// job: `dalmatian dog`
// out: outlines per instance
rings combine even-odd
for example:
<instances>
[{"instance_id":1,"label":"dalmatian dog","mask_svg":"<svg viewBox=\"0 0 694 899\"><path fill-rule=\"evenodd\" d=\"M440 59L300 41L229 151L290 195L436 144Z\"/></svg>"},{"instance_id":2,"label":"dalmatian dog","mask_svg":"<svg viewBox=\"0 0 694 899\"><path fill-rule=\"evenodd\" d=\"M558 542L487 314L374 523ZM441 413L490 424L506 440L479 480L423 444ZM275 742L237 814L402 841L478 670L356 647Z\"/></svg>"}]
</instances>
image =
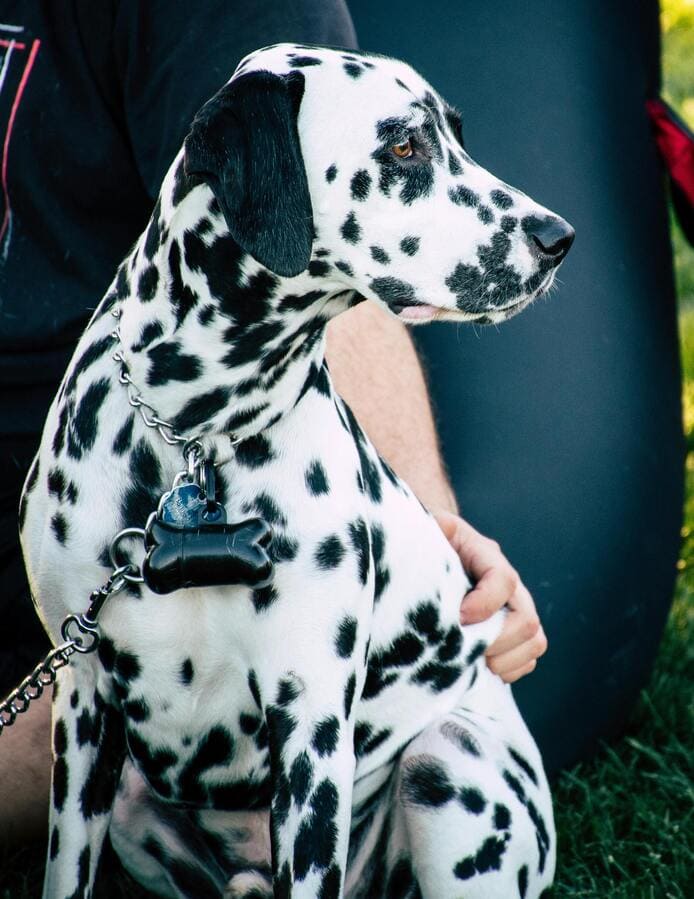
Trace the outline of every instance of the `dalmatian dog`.
<instances>
[{"instance_id":1,"label":"dalmatian dog","mask_svg":"<svg viewBox=\"0 0 694 899\"><path fill-rule=\"evenodd\" d=\"M378 454L332 386L323 356L328 320L362 301L374 302L403 321L503 322L547 290L574 237L566 222L474 163L464 148L459 115L407 64L381 56L287 43L260 50L244 59L228 83L202 108L167 175L147 229L123 263L81 340L48 417L39 453L28 476L19 514L25 557L40 616L56 643L64 616L85 610L90 592L110 574L109 543L121 528L143 526L182 466L180 447L169 445L130 405L115 352L148 405L182 437L197 437L216 470L217 490L230 521L261 515L272 528L273 583L180 589L163 596L138 583L109 599L101 614L99 652L75 656L59 677L54 698L52 804L45 898L90 897L106 832L125 867L153 895L177 897L428 897L537 897L552 883L555 852L552 806L540 756L506 686L486 666L483 653L503 625L501 612L482 624L459 626L459 606L470 582L432 516ZM126 550L138 565L142 548L131 542Z\"/></svg>"}]
</instances>

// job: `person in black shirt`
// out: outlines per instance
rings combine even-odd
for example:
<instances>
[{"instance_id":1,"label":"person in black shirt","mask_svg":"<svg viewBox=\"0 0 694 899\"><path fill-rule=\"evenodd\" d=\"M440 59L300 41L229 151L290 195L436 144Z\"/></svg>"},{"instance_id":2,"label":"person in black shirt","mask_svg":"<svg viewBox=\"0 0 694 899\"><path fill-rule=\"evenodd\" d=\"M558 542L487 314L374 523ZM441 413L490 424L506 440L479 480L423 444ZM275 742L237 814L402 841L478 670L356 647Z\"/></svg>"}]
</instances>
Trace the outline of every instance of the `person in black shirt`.
<instances>
[{"instance_id":1,"label":"person in black shirt","mask_svg":"<svg viewBox=\"0 0 694 899\"><path fill-rule=\"evenodd\" d=\"M44 418L80 334L126 252L146 224L162 180L198 108L227 81L241 57L257 47L285 40L355 47L356 38L344 0L240 3L210 0L191 5L179 0L102 0L56 0L40 4L20 0L4 4L0 38L0 122L4 131L2 169L2 223L0 230L0 419L3 480L0 504L0 622L0 695L7 693L49 647L31 604L17 537L17 510L22 484L39 441ZM511 610L499 640L489 650L489 665L510 682L530 671L547 645L531 597L499 549L456 515L456 504L441 463L424 381L412 344L402 324L370 304L363 304L331 323L327 350L334 381L379 450L433 512L477 585L461 605L465 623L484 619L506 602ZM0 836L11 825L14 840L45 825L49 770L49 702L37 703L0 741L0 790L16 801L0 803ZM384 356L392 360L386 372L379 363Z\"/></svg>"}]
</instances>

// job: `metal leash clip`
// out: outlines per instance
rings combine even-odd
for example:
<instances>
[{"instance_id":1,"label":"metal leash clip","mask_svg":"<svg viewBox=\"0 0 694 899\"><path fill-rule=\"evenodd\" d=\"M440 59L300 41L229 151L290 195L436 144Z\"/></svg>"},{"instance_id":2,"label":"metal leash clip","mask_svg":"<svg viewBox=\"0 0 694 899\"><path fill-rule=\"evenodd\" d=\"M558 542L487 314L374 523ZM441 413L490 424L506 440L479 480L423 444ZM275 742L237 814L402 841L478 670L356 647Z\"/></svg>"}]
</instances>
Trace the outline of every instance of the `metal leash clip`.
<instances>
[{"instance_id":1,"label":"metal leash clip","mask_svg":"<svg viewBox=\"0 0 694 899\"><path fill-rule=\"evenodd\" d=\"M61 635L64 642L55 647L40 661L29 675L6 697L0 703L0 736L5 728L14 724L18 715L27 711L31 702L41 697L45 688L55 682L58 670L66 665L75 652L84 654L92 652L97 648L99 641L97 618L107 599L124 588L137 570L131 564L116 567L106 583L92 592L89 606L83 614L69 614L61 623ZM115 543L126 532L121 532L113 539Z\"/></svg>"}]
</instances>

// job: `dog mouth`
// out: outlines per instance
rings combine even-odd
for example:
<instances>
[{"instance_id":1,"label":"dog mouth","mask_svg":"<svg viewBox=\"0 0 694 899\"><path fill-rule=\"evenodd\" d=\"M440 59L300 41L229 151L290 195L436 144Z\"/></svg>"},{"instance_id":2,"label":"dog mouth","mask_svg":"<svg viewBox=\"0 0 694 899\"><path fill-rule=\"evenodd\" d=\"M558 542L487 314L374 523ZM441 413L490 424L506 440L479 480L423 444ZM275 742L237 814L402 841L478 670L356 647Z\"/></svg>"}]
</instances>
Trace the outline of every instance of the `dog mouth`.
<instances>
[{"instance_id":1,"label":"dog mouth","mask_svg":"<svg viewBox=\"0 0 694 899\"><path fill-rule=\"evenodd\" d=\"M544 294L551 288L556 272L554 267L545 277L537 288L531 293L508 303L504 306L498 306L474 312L435 306L416 300L402 299L390 300L389 306L398 319L408 324L423 324L439 319L451 320L472 321L483 319L491 315L502 315L504 320L515 315L540 296Z\"/></svg>"},{"instance_id":2,"label":"dog mouth","mask_svg":"<svg viewBox=\"0 0 694 899\"><path fill-rule=\"evenodd\" d=\"M446 310L419 301L399 299L390 302L390 306L395 315L404 322L415 324L420 324L433 320Z\"/></svg>"}]
</instances>

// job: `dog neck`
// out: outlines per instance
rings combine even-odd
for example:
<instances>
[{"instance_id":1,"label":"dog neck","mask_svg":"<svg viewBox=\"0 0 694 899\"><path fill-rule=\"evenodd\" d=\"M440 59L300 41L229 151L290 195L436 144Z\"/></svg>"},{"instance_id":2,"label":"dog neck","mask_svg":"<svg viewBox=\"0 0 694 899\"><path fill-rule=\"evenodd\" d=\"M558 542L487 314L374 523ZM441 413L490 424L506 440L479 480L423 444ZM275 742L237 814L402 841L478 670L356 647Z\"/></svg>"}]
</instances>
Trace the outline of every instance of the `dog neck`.
<instances>
[{"instance_id":1,"label":"dog neck","mask_svg":"<svg viewBox=\"0 0 694 899\"><path fill-rule=\"evenodd\" d=\"M324 361L325 328L330 319L360 300L329 274L331 267L321 260L319 248L307 271L293 278L280 277L250 258L232 238L210 188L198 183L163 216L167 226L161 225L163 200L158 202L147 229L120 268L114 287L120 303L120 340L129 375L145 400L183 436L229 434L240 441L265 429L294 408L319 375ZM166 181L161 195L176 198L176 186L167 194Z\"/></svg>"}]
</instances>

